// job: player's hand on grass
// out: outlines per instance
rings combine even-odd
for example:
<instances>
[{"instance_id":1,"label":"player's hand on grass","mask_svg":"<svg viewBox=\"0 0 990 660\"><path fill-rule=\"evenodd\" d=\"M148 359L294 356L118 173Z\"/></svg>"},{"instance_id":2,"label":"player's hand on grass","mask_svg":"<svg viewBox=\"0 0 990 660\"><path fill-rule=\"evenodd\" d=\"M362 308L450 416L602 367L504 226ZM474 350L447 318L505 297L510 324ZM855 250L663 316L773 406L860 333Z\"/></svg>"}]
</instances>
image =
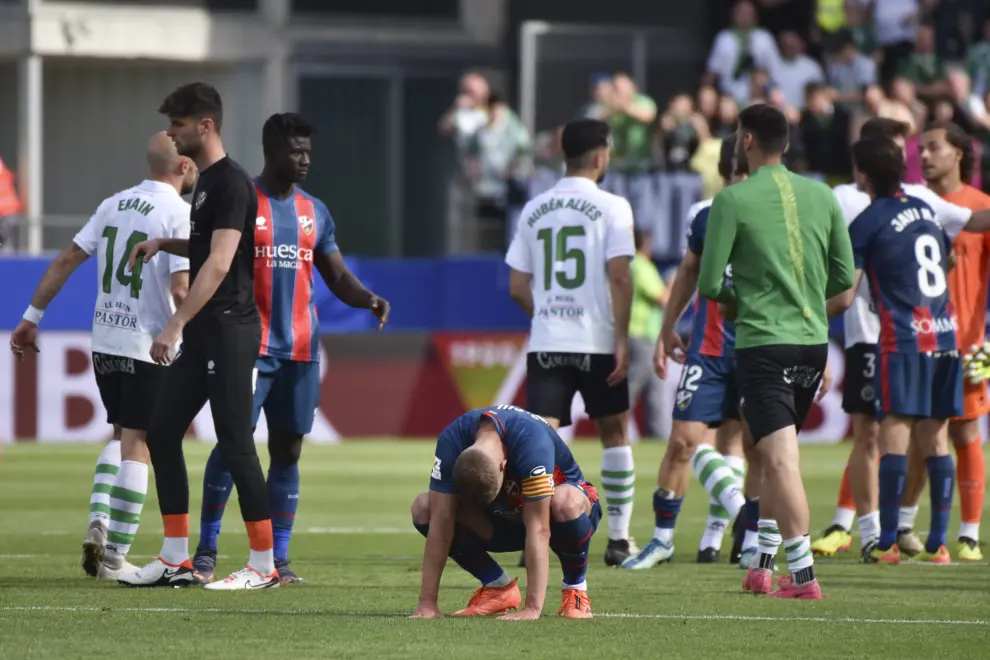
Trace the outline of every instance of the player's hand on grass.
<instances>
[{"instance_id":1,"label":"player's hand on grass","mask_svg":"<svg viewBox=\"0 0 990 660\"><path fill-rule=\"evenodd\" d=\"M830 364L826 362L826 365L817 395L815 399L816 402L820 401L830 390L832 385L832 377Z\"/></svg>"},{"instance_id":2,"label":"player's hand on grass","mask_svg":"<svg viewBox=\"0 0 990 660\"><path fill-rule=\"evenodd\" d=\"M40 352L37 344L38 332L38 327L35 323L22 319L12 334L10 340L10 345L12 353L19 359L23 360L28 351L35 353Z\"/></svg>"},{"instance_id":3,"label":"player's hand on grass","mask_svg":"<svg viewBox=\"0 0 990 660\"><path fill-rule=\"evenodd\" d=\"M624 341L617 341L615 348L615 367L611 374L607 377L607 383L610 387L614 387L622 383L626 380L628 369L628 344Z\"/></svg>"},{"instance_id":4,"label":"player's hand on grass","mask_svg":"<svg viewBox=\"0 0 990 660\"><path fill-rule=\"evenodd\" d=\"M182 329L182 325L173 317L162 331L157 335L152 344L150 351L150 355L155 363L161 365L168 365L172 360L172 354L173 348L181 337Z\"/></svg>"},{"instance_id":5,"label":"player's hand on grass","mask_svg":"<svg viewBox=\"0 0 990 660\"><path fill-rule=\"evenodd\" d=\"M390 311L390 303L386 300L377 296L373 296L370 308L375 317L380 321L376 330L380 330L387 324Z\"/></svg>"},{"instance_id":6,"label":"player's hand on grass","mask_svg":"<svg viewBox=\"0 0 990 660\"><path fill-rule=\"evenodd\" d=\"M657 342L654 359L655 363L655 370L657 374L661 379L665 380L668 374L668 359L672 359L679 364L684 364L686 348L680 336L674 330L662 332Z\"/></svg>"},{"instance_id":7,"label":"player's hand on grass","mask_svg":"<svg viewBox=\"0 0 990 660\"><path fill-rule=\"evenodd\" d=\"M510 621L528 621L540 619L541 613L539 610L527 608L524 608L515 612L507 613L497 618L497 620Z\"/></svg>"},{"instance_id":8,"label":"player's hand on grass","mask_svg":"<svg viewBox=\"0 0 990 660\"><path fill-rule=\"evenodd\" d=\"M415 611L409 618L416 619L437 619L445 617L439 609L436 603L419 603Z\"/></svg>"},{"instance_id":9,"label":"player's hand on grass","mask_svg":"<svg viewBox=\"0 0 990 660\"><path fill-rule=\"evenodd\" d=\"M132 272L139 256L143 256L144 263L147 263L153 256L159 252L160 248L160 243L158 239L150 239L136 244L133 248L128 259L128 267Z\"/></svg>"}]
</instances>

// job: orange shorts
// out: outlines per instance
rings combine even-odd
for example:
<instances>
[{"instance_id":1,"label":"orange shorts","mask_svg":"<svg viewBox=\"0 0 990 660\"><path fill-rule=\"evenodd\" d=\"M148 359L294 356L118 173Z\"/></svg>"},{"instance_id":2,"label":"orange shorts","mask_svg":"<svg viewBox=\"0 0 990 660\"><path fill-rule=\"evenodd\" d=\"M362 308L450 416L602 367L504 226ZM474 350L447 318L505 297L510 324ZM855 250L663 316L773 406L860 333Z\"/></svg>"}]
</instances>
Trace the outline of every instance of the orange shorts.
<instances>
[{"instance_id":1,"label":"orange shorts","mask_svg":"<svg viewBox=\"0 0 990 660\"><path fill-rule=\"evenodd\" d=\"M990 397L988 397L987 384L985 381L975 385L964 379L964 412L961 417L953 418L953 421L968 421L980 418L990 412Z\"/></svg>"}]
</instances>

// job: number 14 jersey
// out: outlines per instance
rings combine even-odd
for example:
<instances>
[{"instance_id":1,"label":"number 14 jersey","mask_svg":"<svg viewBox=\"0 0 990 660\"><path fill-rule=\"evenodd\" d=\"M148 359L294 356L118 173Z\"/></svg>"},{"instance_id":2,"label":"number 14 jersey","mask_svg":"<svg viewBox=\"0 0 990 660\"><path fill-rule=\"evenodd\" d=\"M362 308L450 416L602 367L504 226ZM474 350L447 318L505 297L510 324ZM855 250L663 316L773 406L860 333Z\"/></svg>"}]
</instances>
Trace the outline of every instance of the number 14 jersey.
<instances>
[{"instance_id":1,"label":"number 14 jersey","mask_svg":"<svg viewBox=\"0 0 990 660\"><path fill-rule=\"evenodd\" d=\"M533 352L556 352L594 354L614 354L614 320L606 263L613 258L631 258L635 255L632 209L625 199L602 190L590 179L566 176L548 191L532 199L524 208L505 260L512 269L532 276L531 288L534 307L528 351Z\"/></svg>"},{"instance_id":2,"label":"number 14 jersey","mask_svg":"<svg viewBox=\"0 0 990 660\"><path fill-rule=\"evenodd\" d=\"M89 256L98 255L97 285L98 293L92 329L92 351L151 362L150 349L154 338L165 326L175 310L170 283L170 274L189 270L189 259L160 252L145 264L140 259L131 271L127 263L133 247L139 242L154 238L189 238L190 206L171 185L146 179L139 185L116 194L104 201L72 241Z\"/></svg>"},{"instance_id":3,"label":"number 14 jersey","mask_svg":"<svg viewBox=\"0 0 990 660\"><path fill-rule=\"evenodd\" d=\"M880 322L879 348L881 353L924 353L956 350L956 315L950 301L946 276L948 257L952 248L951 238L936 220L932 207L919 199L900 193L892 197L878 197L853 221L849 228L856 267L862 270L869 281L869 287Z\"/></svg>"}]
</instances>

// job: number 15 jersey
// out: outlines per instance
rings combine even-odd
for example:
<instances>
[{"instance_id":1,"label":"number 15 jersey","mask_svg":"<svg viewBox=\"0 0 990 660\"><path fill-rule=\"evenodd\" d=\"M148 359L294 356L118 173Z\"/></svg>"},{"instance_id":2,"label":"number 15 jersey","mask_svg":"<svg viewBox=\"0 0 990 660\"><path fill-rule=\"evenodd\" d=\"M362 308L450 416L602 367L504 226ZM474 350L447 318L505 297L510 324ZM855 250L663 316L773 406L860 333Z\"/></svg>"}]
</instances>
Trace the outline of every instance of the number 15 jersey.
<instances>
[{"instance_id":1,"label":"number 15 jersey","mask_svg":"<svg viewBox=\"0 0 990 660\"><path fill-rule=\"evenodd\" d=\"M632 209L625 199L602 190L590 179L566 176L548 191L532 199L522 211L516 233L508 250L505 261L512 269L532 276L531 288L534 306L528 350L532 352L554 352L611 355L614 351L614 320L606 263L613 258L631 258L635 255Z\"/></svg>"},{"instance_id":2,"label":"number 15 jersey","mask_svg":"<svg viewBox=\"0 0 990 660\"><path fill-rule=\"evenodd\" d=\"M880 321L879 349L881 353L922 353L956 350L956 315L950 301L946 275L948 257L952 248L951 239L936 219L931 207L919 199L900 193L892 197L877 197L853 222L849 228L856 268L862 270L869 280L869 286Z\"/></svg>"},{"instance_id":3,"label":"number 15 jersey","mask_svg":"<svg viewBox=\"0 0 990 660\"><path fill-rule=\"evenodd\" d=\"M165 326L175 310L170 283L170 274L189 270L189 259L160 252L147 263L138 260L133 271L128 268L128 259L133 247L139 242L155 238L189 238L190 206L171 185L146 179L139 185L116 194L103 202L72 241L89 256L98 255L97 285L98 293L92 331L92 351L151 362L150 349L154 338Z\"/></svg>"}]
</instances>

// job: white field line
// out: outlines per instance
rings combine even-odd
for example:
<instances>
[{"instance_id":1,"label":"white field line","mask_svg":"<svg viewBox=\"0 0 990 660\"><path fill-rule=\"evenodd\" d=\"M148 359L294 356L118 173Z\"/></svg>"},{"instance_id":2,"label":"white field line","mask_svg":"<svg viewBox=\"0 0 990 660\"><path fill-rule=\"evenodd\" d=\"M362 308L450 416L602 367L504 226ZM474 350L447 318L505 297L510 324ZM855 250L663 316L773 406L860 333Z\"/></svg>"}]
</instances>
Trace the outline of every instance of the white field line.
<instances>
[{"instance_id":1,"label":"white field line","mask_svg":"<svg viewBox=\"0 0 990 660\"><path fill-rule=\"evenodd\" d=\"M662 620L684 621L688 620L709 621L778 622L804 622L837 624L908 625L912 624L974 626L986 626L990 623L986 620L920 619L862 618L848 617L789 617L705 614L700 615L678 614L596 613L595 618ZM151 607L37 606L0 606L0 612L54 612L77 613L124 613L229 614L254 615L265 614L279 616L352 616L389 617L395 618L408 616L408 613L342 612L319 610L239 609L215 608Z\"/></svg>"}]
</instances>

